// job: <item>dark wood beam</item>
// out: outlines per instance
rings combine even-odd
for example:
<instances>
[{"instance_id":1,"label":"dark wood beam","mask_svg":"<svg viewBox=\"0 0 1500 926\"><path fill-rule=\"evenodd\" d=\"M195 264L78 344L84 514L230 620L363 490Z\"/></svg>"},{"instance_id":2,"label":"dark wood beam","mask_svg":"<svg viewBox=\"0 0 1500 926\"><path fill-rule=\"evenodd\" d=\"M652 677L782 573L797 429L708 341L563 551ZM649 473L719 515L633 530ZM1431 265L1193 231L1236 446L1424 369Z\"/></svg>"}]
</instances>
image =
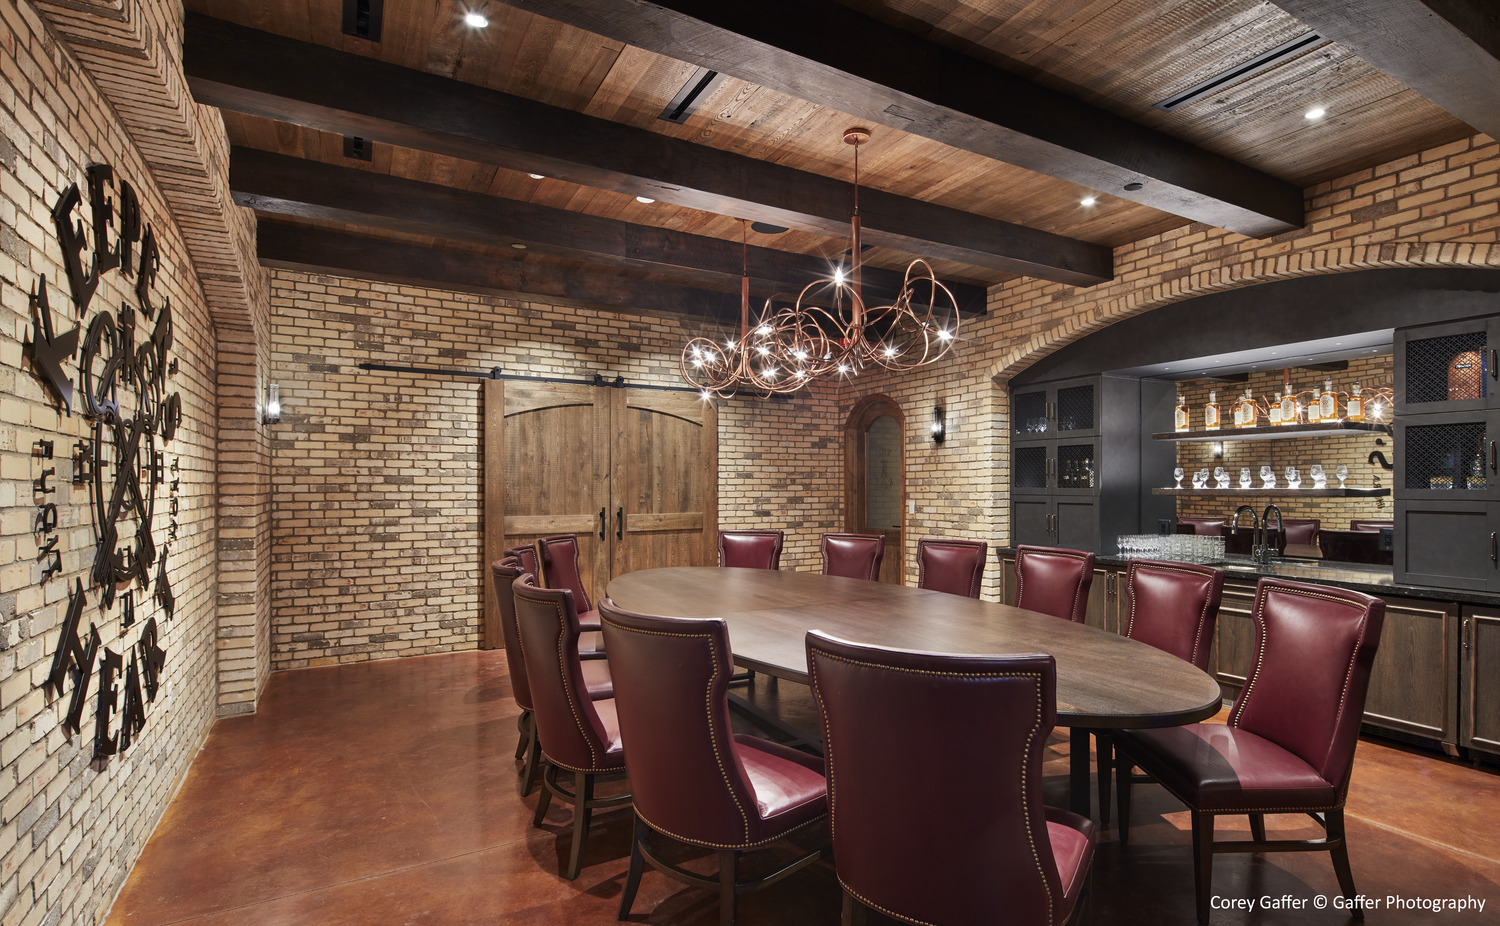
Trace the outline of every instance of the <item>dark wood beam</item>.
<instances>
[{"instance_id":1,"label":"dark wood beam","mask_svg":"<svg viewBox=\"0 0 1500 926\"><path fill-rule=\"evenodd\" d=\"M739 295L624 278L615 275L533 264L520 260L490 260L479 254L432 248L283 223L261 221L258 230L258 259L265 266L488 294L514 293L560 299L629 312L670 312L696 317L706 316L728 326L738 325Z\"/></svg>"},{"instance_id":2,"label":"dark wood beam","mask_svg":"<svg viewBox=\"0 0 1500 926\"><path fill-rule=\"evenodd\" d=\"M723 287L736 287L746 263L752 280L768 283L768 289L793 294L831 269L823 258L759 247L743 249L740 243L598 217L236 146L231 153L230 184L236 203L260 212L348 223L453 240L502 246L519 243L540 253L611 266L666 273ZM893 298L903 281L902 273L866 266L862 278L872 304ZM948 284L965 315L984 313L985 287L954 283Z\"/></svg>"},{"instance_id":3,"label":"dark wood beam","mask_svg":"<svg viewBox=\"0 0 1500 926\"><path fill-rule=\"evenodd\" d=\"M562 179L722 214L840 236L847 234L851 189L846 181L827 178L355 55L291 40L191 13L187 17L184 63L192 93L199 102L286 122ZM878 191L860 191L865 242L913 254L1083 287L1112 279L1112 253L1107 247Z\"/></svg>"},{"instance_id":4,"label":"dark wood beam","mask_svg":"<svg viewBox=\"0 0 1500 926\"><path fill-rule=\"evenodd\" d=\"M1500 137L1500 5L1491 0L1274 0L1279 7L1492 139Z\"/></svg>"},{"instance_id":5,"label":"dark wood beam","mask_svg":"<svg viewBox=\"0 0 1500 926\"><path fill-rule=\"evenodd\" d=\"M1302 226L1305 217L1302 190L1294 185L865 16L833 0L758 0L754 3L729 3L717 0L501 0L507 4L641 48L724 73L846 113L1222 228L1261 238ZM1124 189L1132 181L1144 184L1137 192Z\"/></svg>"}]
</instances>

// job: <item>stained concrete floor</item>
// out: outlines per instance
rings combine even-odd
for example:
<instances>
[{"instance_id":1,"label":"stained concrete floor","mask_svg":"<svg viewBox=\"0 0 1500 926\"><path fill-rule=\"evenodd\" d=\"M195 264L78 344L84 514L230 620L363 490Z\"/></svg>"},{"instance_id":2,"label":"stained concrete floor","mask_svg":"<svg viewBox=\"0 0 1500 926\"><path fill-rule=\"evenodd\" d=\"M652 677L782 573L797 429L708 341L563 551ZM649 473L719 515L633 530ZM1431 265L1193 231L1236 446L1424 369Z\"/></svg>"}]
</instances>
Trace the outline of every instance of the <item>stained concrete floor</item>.
<instances>
[{"instance_id":1,"label":"stained concrete floor","mask_svg":"<svg viewBox=\"0 0 1500 926\"><path fill-rule=\"evenodd\" d=\"M571 842L571 809L554 801L542 829L530 826L537 797L516 794L516 717L503 652L487 650L274 674L255 715L219 720L110 912L107 923L288 926L606 923L613 921L628 864L629 810L598 815L578 881L559 876ZM1360 892L1375 898L1483 898L1484 912L1372 911L1367 923L1500 924L1500 777L1492 770L1374 738L1360 743L1347 806L1351 863ZM1093 923L1193 924L1189 815L1156 785L1135 790L1130 846L1121 850L1113 826L1102 829L1094 873ZM1214 865L1215 893L1227 899L1291 897L1303 910L1216 911L1213 924L1337 924L1351 921L1339 911L1313 909L1313 899L1338 893L1326 853L1218 856ZM740 901L741 925L837 924L841 899L831 864L820 864ZM632 921L710 926L718 921L717 899L647 870ZM756 696L788 717L807 719L813 710L805 687L759 679ZM1054 735L1045 770L1048 802L1066 805L1067 739ZM972 780L946 779L935 772L932 793L912 797L954 811ZM1272 834L1312 834L1292 816L1269 819ZM1244 821L1225 820L1219 830L1248 829Z\"/></svg>"}]
</instances>

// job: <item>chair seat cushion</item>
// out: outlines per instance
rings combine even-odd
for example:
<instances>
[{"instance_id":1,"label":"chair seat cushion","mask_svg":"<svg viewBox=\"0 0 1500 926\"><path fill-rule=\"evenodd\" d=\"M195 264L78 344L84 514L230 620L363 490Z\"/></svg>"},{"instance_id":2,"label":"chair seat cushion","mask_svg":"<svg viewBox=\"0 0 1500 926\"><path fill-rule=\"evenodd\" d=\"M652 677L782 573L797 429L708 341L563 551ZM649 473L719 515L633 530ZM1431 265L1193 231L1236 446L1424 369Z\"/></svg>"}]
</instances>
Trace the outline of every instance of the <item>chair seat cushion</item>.
<instances>
[{"instance_id":1,"label":"chair seat cushion","mask_svg":"<svg viewBox=\"0 0 1500 926\"><path fill-rule=\"evenodd\" d=\"M590 698L595 701L606 698L613 698L614 687L607 660L581 660L580 666L585 684Z\"/></svg>"},{"instance_id":2,"label":"chair seat cushion","mask_svg":"<svg viewBox=\"0 0 1500 926\"><path fill-rule=\"evenodd\" d=\"M593 705L600 720L600 731L601 739L608 749L601 761L594 763L597 769L612 769L624 767L624 754L618 719L616 701L611 697L593 701Z\"/></svg>"},{"instance_id":3,"label":"chair seat cushion","mask_svg":"<svg viewBox=\"0 0 1500 926\"><path fill-rule=\"evenodd\" d=\"M758 828L752 820L751 832L752 843L768 840L827 814L827 785L821 759L766 740L746 735L735 735L734 740L738 757L745 771L746 780L755 796L757 813L762 824Z\"/></svg>"},{"instance_id":4,"label":"chair seat cushion","mask_svg":"<svg viewBox=\"0 0 1500 926\"><path fill-rule=\"evenodd\" d=\"M594 632L601 630L601 620L597 609L579 612L578 617L579 628L581 633Z\"/></svg>"},{"instance_id":5,"label":"chair seat cushion","mask_svg":"<svg viewBox=\"0 0 1500 926\"><path fill-rule=\"evenodd\" d=\"M578 639L578 649L581 660L603 659L606 655L602 636L597 627L593 631L581 632ZM588 612L594 615L598 612Z\"/></svg>"},{"instance_id":6,"label":"chair seat cushion","mask_svg":"<svg viewBox=\"0 0 1500 926\"><path fill-rule=\"evenodd\" d=\"M1338 788L1321 777L1306 761L1274 742L1250 732L1221 724L1192 724L1187 726L1142 730L1121 730L1116 733L1116 745L1137 765L1193 809L1212 813L1295 812L1332 808L1342 803Z\"/></svg>"},{"instance_id":7,"label":"chair seat cushion","mask_svg":"<svg viewBox=\"0 0 1500 926\"><path fill-rule=\"evenodd\" d=\"M1087 880L1096 841L1095 826L1091 819L1049 805L1045 810L1046 822L1054 860L1064 892L1062 907L1055 913L1054 922L1063 922L1070 916Z\"/></svg>"}]
</instances>

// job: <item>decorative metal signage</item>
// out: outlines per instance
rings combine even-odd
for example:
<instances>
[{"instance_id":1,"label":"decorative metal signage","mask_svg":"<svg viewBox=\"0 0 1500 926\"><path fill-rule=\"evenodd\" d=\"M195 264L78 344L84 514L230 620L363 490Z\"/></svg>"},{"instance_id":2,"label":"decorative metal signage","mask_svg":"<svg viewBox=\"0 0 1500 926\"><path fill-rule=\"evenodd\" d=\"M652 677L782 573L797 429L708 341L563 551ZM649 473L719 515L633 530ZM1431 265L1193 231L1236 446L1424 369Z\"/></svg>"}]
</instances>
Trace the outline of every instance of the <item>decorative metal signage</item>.
<instances>
[{"instance_id":1,"label":"decorative metal signage","mask_svg":"<svg viewBox=\"0 0 1500 926\"><path fill-rule=\"evenodd\" d=\"M170 443L181 423L181 395L167 392L167 377L177 371L177 359L167 357L173 345L173 318L169 300L153 301L161 261L153 229L142 221L139 199L127 180L117 181L112 166L99 164L86 169L92 236L79 216L85 203L76 183L64 190L51 212L65 263L73 311L56 318L44 275L31 292L32 334L27 346L33 372L69 417L77 406L91 427L89 437L72 447L73 485L88 486L95 545L89 588L97 590L101 615L118 605L122 629L136 624L137 590L151 590L165 621L172 618L176 602L166 573L167 546L157 542L154 523L158 488L167 482L160 443ZM164 659L155 618L146 621L127 659L103 646L97 626L91 623L86 640L78 634L87 596L81 580L76 579L46 685L59 698L73 685L64 728L78 734L97 657L98 685L94 756L97 761L129 748L146 725L145 705L155 699ZM52 441L38 440L33 454L43 465L33 484L38 511L34 525L43 584L63 570L57 530L56 477ZM134 304L122 301L116 313L102 307L89 316L90 306L105 275L114 270L133 281ZM177 538L179 459L171 462L169 544ZM110 731L118 713L118 732Z\"/></svg>"}]
</instances>

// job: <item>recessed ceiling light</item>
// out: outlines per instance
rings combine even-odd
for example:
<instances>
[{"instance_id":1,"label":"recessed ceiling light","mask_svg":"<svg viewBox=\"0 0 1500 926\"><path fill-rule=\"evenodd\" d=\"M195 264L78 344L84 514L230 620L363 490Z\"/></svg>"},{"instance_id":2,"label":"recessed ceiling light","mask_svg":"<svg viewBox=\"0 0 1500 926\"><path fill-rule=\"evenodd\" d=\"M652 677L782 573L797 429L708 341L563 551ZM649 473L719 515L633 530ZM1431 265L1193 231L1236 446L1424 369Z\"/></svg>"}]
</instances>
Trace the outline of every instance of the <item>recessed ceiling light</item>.
<instances>
[{"instance_id":1,"label":"recessed ceiling light","mask_svg":"<svg viewBox=\"0 0 1500 926\"><path fill-rule=\"evenodd\" d=\"M654 198L643 196L635 196L637 202L644 204L651 204L657 202Z\"/></svg>"},{"instance_id":2,"label":"recessed ceiling light","mask_svg":"<svg viewBox=\"0 0 1500 926\"><path fill-rule=\"evenodd\" d=\"M1124 191L1135 192L1143 189L1144 184L1139 181L1132 181L1125 184L1123 187Z\"/></svg>"},{"instance_id":3,"label":"recessed ceiling light","mask_svg":"<svg viewBox=\"0 0 1500 926\"><path fill-rule=\"evenodd\" d=\"M1097 197L1090 195L1080 200L1080 205L1087 207L1093 207L1097 202Z\"/></svg>"},{"instance_id":4,"label":"recessed ceiling light","mask_svg":"<svg viewBox=\"0 0 1500 926\"><path fill-rule=\"evenodd\" d=\"M472 28L486 28L489 24L489 19L481 13L471 11L465 13L463 19L465 24Z\"/></svg>"},{"instance_id":5,"label":"recessed ceiling light","mask_svg":"<svg viewBox=\"0 0 1500 926\"><path fill-rule=\"evenodd\" d=\"M1304 118L1310 121L1314 121L1323 118L1326 114L1326 110L1322 107L1313 107L1304 114Z\"/></svg>"},{"instance_id":6,"label":"recessed ceiling light","mask_svg":"<svg viewBox=\"0 0 1500 926\"><path fill-rule=\"evenodd\" d=\"M528 246L523 243L512 243L510 246L514 249L521 250L525 250Z\"/></svg>"},{"instance_id":7,"label":"recessed ceiling light","mask_svg":"<svg viewBox=\"0 0 1500 926\"><path fill-rule=\"evenodd\" d=\"M530 173L529 175L531 179L538 180L545 179L544 175L537 173Z\"/></svg>"}]
</instances>

